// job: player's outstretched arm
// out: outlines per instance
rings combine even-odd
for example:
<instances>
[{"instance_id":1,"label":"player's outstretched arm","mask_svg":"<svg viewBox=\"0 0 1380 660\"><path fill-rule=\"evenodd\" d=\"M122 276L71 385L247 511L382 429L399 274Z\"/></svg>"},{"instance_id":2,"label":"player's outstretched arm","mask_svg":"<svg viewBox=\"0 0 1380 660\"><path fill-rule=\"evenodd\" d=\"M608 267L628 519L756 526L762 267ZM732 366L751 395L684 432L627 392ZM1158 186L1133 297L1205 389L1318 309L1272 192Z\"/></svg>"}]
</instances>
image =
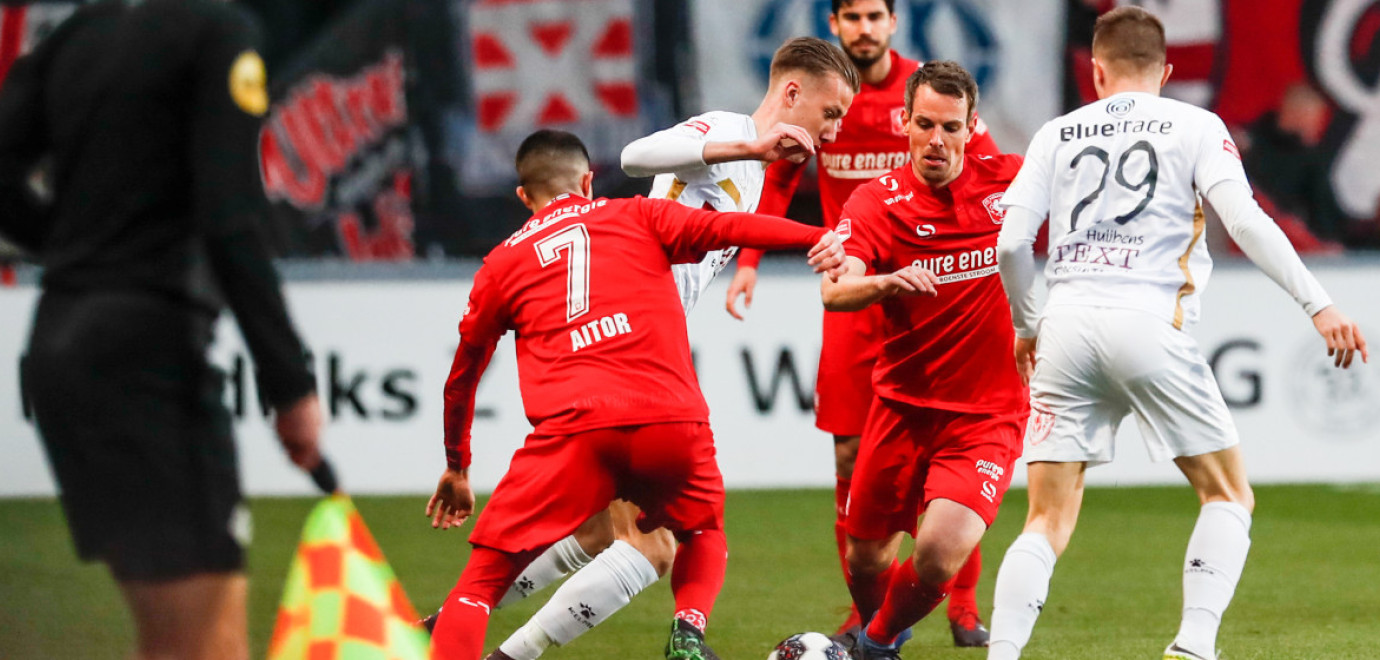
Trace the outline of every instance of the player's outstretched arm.
<instances>
[{"instance_id":1,"label":"player's outstretched arm","mask_svg":"<svg viewBox=\"0 0 1380 660\"><path fill-rule=\"evenodd\" d=\"M432 526L443 530L462 525L474 512L475 498L469 482L467 469L455 469L447 468L439 480L436 490L426 506L426 515L432 519Z\"/></svg>"},{"instance_id":2,"label":"player's outstretched arm","mask_svg":"<svg viewBox=\"0 0 1380 660\"><path fill-rule=\"evenodd\" d=\"M1334 367L1350 368L1355 355L1359 352L1363 361L1368 363L1368 348L1359 325L1338 310L1335 305L1329 305L1312 317L1315 328L1324 339L1328 349L1328 355L1334 357Z\"/></svg>"},{"instance_id":3,"label":"player's outstretched arm","mask_svg":"<svg viewBox=\"0 0 1380 660\"><path fill-rule=\"evenodd\" d=\"M1364 362L1368 362L1368 350L1358 325L1336 309L1327 293L1304 265L1284 234L1255 201L1248 186L1240 181L1226 180L1212 187L1205 196L1210 207L1221 219L1223 224L1248 258L1295 299L1312 318L1316 329L1326 342L1329 355L1334 357L1336 367L1348 368L1359 351Z\"/></svg>"},{"instance_id":4,"label":"player's outstretched arm","mask_svg":"<svg viewBox=\"0 0 1380 660\"><path fill-rule=\"evenodd\" d=\"M890 274L867 276L865 263L857 257L849 256L847 271L835 280L825 278L821 286L821 298L826 311L857 311L885 298L898 295L911 296L937 296L938 279L931 271L915 266L908 266Z\"/></svg>"}]
</instances>

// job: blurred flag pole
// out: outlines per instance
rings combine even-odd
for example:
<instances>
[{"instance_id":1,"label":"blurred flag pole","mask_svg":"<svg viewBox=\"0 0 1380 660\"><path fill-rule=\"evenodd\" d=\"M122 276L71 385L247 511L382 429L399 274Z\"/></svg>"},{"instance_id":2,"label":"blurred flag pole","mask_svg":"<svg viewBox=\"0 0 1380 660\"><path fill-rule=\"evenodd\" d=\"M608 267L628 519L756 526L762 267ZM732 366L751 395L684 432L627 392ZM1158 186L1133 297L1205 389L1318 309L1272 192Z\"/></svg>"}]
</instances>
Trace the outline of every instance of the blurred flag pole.
<instances>
[{"instance_id":1,"label":"blurred flag pole","mask_svg":"<svg viewBox=\"0 0 1380 660\"><path fill-rule=\"evenodd\" d=\"M288 573L268 654L269 660L330 659L371 660L424 660L428 658L429 636L416 622L419 617L348 495L339 490L338 482L330 463L324 459L310 472L313 482L328 496L316 505L307 518L297 550Z\"/></svg>"}]
</instances>

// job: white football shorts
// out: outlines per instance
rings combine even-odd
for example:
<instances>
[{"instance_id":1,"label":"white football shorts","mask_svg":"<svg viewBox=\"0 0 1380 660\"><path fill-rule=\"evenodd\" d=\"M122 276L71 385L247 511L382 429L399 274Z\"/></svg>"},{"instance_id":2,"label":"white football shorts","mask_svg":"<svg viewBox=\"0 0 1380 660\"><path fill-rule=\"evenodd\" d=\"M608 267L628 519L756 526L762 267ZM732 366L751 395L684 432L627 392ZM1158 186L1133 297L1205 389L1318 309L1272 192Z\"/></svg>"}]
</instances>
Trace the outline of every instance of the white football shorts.
<instances>
[{"instance_id":1,"label":"white football shorts","mask_svg":"<svg viewBox=\"0 0 1380 660\"><path fill-rule=\"evenodd\" d=\"M1123 418L1134 412L1150 457L1156 462L1183 456L1201 455L1238 445L1238 434L1213 374L1193 339L1167 322L1143 311L1102 307L1060 306L1047 309L1039 327L1036 367L1031 382L1031 411L1025 439L1024 456L1029 461L1106 463L1114 460L1114 438Z\"/></svg>"}]
</instances>

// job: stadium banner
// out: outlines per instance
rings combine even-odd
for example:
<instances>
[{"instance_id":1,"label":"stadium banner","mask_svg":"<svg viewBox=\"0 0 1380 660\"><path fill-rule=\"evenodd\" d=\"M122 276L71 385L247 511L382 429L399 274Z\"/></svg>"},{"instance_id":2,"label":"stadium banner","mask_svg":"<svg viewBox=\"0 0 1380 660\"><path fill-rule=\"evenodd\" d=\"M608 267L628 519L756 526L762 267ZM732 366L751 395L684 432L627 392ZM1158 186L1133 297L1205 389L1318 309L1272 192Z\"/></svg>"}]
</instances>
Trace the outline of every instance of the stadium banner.
<instances>
[{"instance_id":1,"label":"stadium banner","mask_svg":"<svg viewBox=\"0 0 1380 660\"><path fill-rule=\"evenodd\" d=\"M447 223L455 208L434 209L436 201L454 198L439 188L454 186L454 176L443 163L438 139L441 107L453 102L459 80L449 54L451 27L446 0L363 0L331 21L314 40L295 51L271 78L270 93L274 100L259 135L260 172L266 196L274 203L280 245L290 254L342 256L354 261L402 261L414 258L418 235L425 239L430 218Z\"/></svg>"},{"instance_id":2,"label":"stadium banner","mask_svg":"<svg viewBox=\"0 0 1380 660\"><path fill-rule=\"evenodd\" d=\"M972 71L981 88L979 111L998 144L1004 151L1023 152L1031 136L1044 122L1060 114L1061 53L1064 40L1064 0L896 0L898 28L891 45L901 54L914 59L954 59ZM726 110L749 113L757 107L766 88L768 69L773 52L788 38L810 34L837 43L827 26L832 0L739 0L732 2L691 2L692 38L695 48L695 79L700 96L699 111Z\"/></svg>"},{"instance_id":3,"label":"stadium banner","mask_svg":"<svg viewBox=\"0 0 1380 660\"><path fill-rule=\"evenodd\" d=\"M650 131L644 116L649 100L640 98L639 89L645 81L641 73L648 31L635 28L641 19L634 0L476 0L461 3L464 41L461 50L472 103L469 116L460 124L461 180L465 191L481 195L499 189L506 195L514 180L512 159L523 139L537 128L556 128L577 134L583 139L595 164L617 164L622 147Z\"/></svg>"},{"instance_id":4,"label":"stadium banner","mask_svg":"<svg viewBox=\"0 0 1380 660\"><path fill-rule=\"evenodd\" d=\"M430 493L445 465L441 438L442 390L457 341L456 327L468 293L469 280L400 280L384 281L293 281L286 288L293 316L313 350L319 393L329 419L323 446L334 461L344 489L353 493ZM1308 320L1285 294L1254 268L1229 265L1218 269L1204 299L1205 320L1193 331L1214 370L1240 430L1249 472L1256 482L1348 482L1380 480L1380 362L1336 371ZM820 308L817 279L806 274L778 274L765 270L746 322L733 321L715 302L722 299L727 278L721 278L690 317L689 330L702 388L708 401L723 474L730 489L834 485L831 437L813 427L812 394L819 347ZM31 285L0 290L0 339L0 453L0 496L51 496L55 490L39 442L23 411L15 372L37 293ZM311 494L310 480L291 467L272 435L255 391L250 364L232 320L223 319L213 359L227 372L226 402L237 420L243 478L249 494ZM471 477L478 491L491 491L530 428L523 416L511 337L503 340L478 391ZM1380 263L1361 266L1321 266L1314 269L1335 300L1362 325L1373 341L1380 336L1380 307L1367 305L1380 278ZM1094 485L1182 483L1172 463L1149 463L1134 422L1123 423L1116 462L1088 471L1087 482ZM1016 484L1024 483L1024 468L1017 468Z\"/></svg>"}]
</instances>

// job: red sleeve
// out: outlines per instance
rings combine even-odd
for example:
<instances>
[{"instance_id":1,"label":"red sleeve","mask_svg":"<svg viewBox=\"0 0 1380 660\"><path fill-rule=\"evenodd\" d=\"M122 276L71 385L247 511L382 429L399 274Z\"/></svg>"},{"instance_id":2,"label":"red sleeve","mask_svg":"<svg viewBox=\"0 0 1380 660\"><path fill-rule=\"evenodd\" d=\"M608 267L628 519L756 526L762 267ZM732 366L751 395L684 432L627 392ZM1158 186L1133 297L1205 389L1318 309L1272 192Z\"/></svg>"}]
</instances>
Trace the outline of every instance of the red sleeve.
<instances>
[{"instance_id":1,"label":"red sleeve","mask_svg":"<svg viewBox=\"0 0 1380 660\"><path fill-rule=\"evenodd\" d=\"M498 341L506 330L501 321L501 301L493 293L500 288L490 283L487 268L480 268L459 326L460 341L444 391L444 441L448 468L456 470L468 468L471 460L470 438L475 406L475 395L480 379L492 356Z\"/></svg>"},{"instance_id":2,"label":"red sleeve","mask_svg":"<svg viewBox=\"0 0 1380 660\"><path fill-rule=\"evenodd\" d=\"M786 159L779 159L766 168L763 188L757 210L761 214L785 217L794 193L807 167L808 160L796 163ZM764 251L752 248L745 248L738 253L738 266L757 268Z\"/></svg>"},{"instance_id":3,"label":"red sleeve","mask_svg":"<svg viewBox=\"0 0 1380 660\"><path fill-rule=\"evenodd\" d=\"M771 216L738 212L724 213L687 207L673 201L638 198L634 201L640 205L644 217L674 263L691 263L700 260L706 251L736 246L769 249L808 248L818 242L826 230Z\"/></svg>"},{"instance_id":4,"label":"red sleeve","mask_svg":"<svg viewBox=\"0 0 1380 660\"><path fill-rule=\"evenodd\" d=\"M866 186L861 186L851 195L841 210L839 222L835 230L843 241L846 255L860 259L867 267L867 274L875 274L880 258L879 248L880 244L876 226L884 220L884 212L876 211L872 196L868 192Z\"/></svg>"}]
</instances>

